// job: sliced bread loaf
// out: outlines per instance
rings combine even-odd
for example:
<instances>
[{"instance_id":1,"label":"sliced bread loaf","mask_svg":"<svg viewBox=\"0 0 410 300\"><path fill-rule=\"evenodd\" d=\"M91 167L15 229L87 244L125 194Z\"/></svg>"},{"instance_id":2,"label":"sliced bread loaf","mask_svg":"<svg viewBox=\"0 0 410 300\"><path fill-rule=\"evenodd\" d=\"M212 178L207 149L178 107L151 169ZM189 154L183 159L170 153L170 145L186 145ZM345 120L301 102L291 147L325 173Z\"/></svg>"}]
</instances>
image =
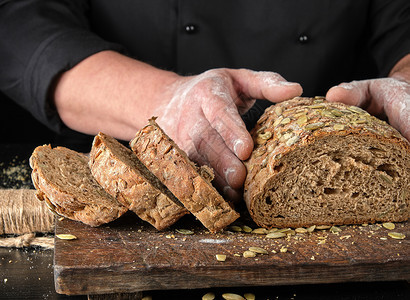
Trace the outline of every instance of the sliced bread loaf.
<instances>
[{"instance_id":1,"label":"sliced bread loaf","mask_svg":"<svg viewBox=\"0 0 410 300\"><path fill-rule=\"evenodd\" d=\"M360 108L337 103L326 102L324 99L296 98L268 108L258 122L252 133L255 144L254 150L246 165L248 172L245 184L244 197L251 216L258 225L268 228L275 227L295 227L325 224L359 224L380 221L406 221L410 215L410 143L388 124L370 115Z\"/></svg>"},{"instance_id":2,"label":"sliced bread loaf","mask_svg":"<svg viewBox=\"0 0 410 300\"><path fill-rule=\"evenodd\" d=\"M51 211L61 216L74 220L80 221L91 226L96 226L113 221L126 212L127 208L121 204L104 190L93 177L88 165L88 158L84 155L72 150L62 147L57 147L52 149L50 145L44 145L36 148L30 158L30 165L32 169L32 180L34 185L37 190L36 195L40 201L45 201Z\"/></svg>"},{"instance_id":3,"label":"sliced bread loaf","mask_svg":"<svg viewBox=\"0 0 410 300\"><path fill-rule=\"evenodd\" d=\"M220 231L237 219L239 215L222 197L211 184L213 176L212 170L206 167L202 168L198 168L187 156L185 152L178 147L168 135L159 127L154 118L152 118L147 126L138 131L135 138L129 144L138 157L146 166L183 204L191 213L201 221L204 226L212 232Z\"/></svg>"},{"instance_id":4,"label":"sliced bread loaf","mask_svg":"<svg viewBox=\"0 0 410 300\"><path fill-rule=\"evenodd\" d=\"M100 132L94 139L90 155L89 163L91 171L95 178L107 192L131 210L135 212L139 217L153 225L156 229L161 230L175 223L179 218L188 213L188 212L178 200L140 161L133 151L123 145L114 138Z\"/></svg>"}]
</instances>

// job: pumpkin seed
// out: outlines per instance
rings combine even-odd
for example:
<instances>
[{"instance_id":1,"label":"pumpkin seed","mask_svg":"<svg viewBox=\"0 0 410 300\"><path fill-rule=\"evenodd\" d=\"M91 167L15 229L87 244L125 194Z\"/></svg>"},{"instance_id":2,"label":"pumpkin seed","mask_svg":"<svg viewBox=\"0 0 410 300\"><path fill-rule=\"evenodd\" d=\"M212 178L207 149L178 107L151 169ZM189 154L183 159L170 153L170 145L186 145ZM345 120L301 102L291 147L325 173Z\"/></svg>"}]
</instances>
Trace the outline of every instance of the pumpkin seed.
<instances>
[{"instance_id":1,"label":"pumpkin seed","mask_svg":"<svg viewBox=\"0 0 410 300\"><path fill-rule=\"evenodd\" d=\"M262 248L258 247L250 247L249 250L250 251L261 254L268 254L268 251Z\"/></svg>"},{"instance_id":2,"label":"pumpkin seed","mask_svg":"<svg viewBox=\"0 0 410 300\"><path fill-rule=\"evenodd\" d=\"M334 233L338 233L342 231L343 230L338 227L334 226L333 225L330 229L330 232Z\"/></svg>"},{"instance_id":3,"label":"pumpkin seed","mask_svg":"<svg viewBox=\"0 0 410 300\"><path fill-rule=\"evenodd\" d=\"M404 234L396 232L389 232L388 235L389 236L394 239L405 239L406 236Z\"/></svg>"},{"instance_id":4,"label":"pumpkin seed","mask_svg":"<svg viewBox=\"0 0 410 300\"><path fill-rule=\"evenodd\" d=\"M310 234L312 232L316 229L316 225L313 225L309 227L308 226L307 230Z\"/></svg>"},{"instance_id":5,"label":"pumpkin seed","mask_svg":"<svg viewBox=\"0 0 410 300\"><path fill-rule=\"evenodd\" d=\"M256 298L256 296L254 294L250 293L245 293L244 296L246 300L255 300Z\"/></svg>"},{"instance_id":6,"label":"pumpkin seed","mask_svg":"<svg viewBox=\"0 0 410 300\"><path fill-rule=\"evenodd\" d=\"M285 125L289 123L290 123L291 119L290 121L290 118L286 117L288 118L284 118L280 123L280 124Z\"/></svg>"},{"instance_id":7,"label":"pumpkin seed","mask_svg":"<svg viewBox=\"0 0 410 300\"><path fill-rule=\"evenodd\" d=\"M325 105L321 104L316 104L308 106L308 108L315 109L325 108Z\"/></svg>"},{"instance_id":8,"label":"pumpkin seed","mask_svg":"<svg viewBox=\"0 0 410 300\"><path fill-rule=\"evenodd\" d=\"M243 231L247 233L248 233L252 232L252 228L246 225L243 225L242 228Z\"/></svg>"},{"instance_id":9,"label":"pumpkin seed","mask_svg":"<svg viewBox=\"0 0 410 300\"><path fill-rule=\"evenodd\" d=\"M336 109L332 109L331 111L334 116L339 117L343 116L343 114L340 110Z\"/></svg>"},{"instance_id":10,"label":"pumpkin seed","mask_svg":"<svg viewBox=\"0 0 410 300\"><path fill-rule=\"evenodd\" d=\"M233 225L229 227L230 230L236 232L241 232L242 230L243 229L239 226Z\"/></svg>"},{"instance_id":11,"label":"pumpkin seed","mask_svg":"<svg viewBox=\"0 0 410 300\"><path fill-rule=\"evenodd\" d=\"M274 121L273 126L275 127L279 125L283 119L283 117L281 116L279 117Z\"/></svg>"},{"instance_id":12,"label":"pumpkin seed","mask_svg":"<svg viewBox=\"0 0 410 300\"><path fill-rule=\"evenodd\" d=\"M276 105L274 110L276 115L279 116L281 115L283 111L282 107L278 106L277 107Z\"/></svg>"},{"instance_id":13,"label":"pumpkin seed","mask_svg":"<svg viewBox=\"0 0 410 300\"><path fill-rule=\"evenodd\" d=\"M316 226L316 229L320 230L324 230L329 229L332 227L328 225L318 225L320 226Z\"/></svg>"},{"instance_id":14,"label":"pumpkin seed","mask_svg":"<svg viewBox=\"0 0 410 300\"><path fill-rule=\"evenodd\" d=\"M222 262L226 260L226 255L220 254L216 254L216 258L218 261L222 261Z\"/></svg>"},{"instance_id":15,"label":"pumpkin seed","mask_svg":"<svg viewBox=\"0 0 410 300\"><path fill-rule=\"evenodd\" d=\"M202 296L202 300L214 300L215 298L215 294L211 292L208 293Z\"/></svg>"},{"instance_id":16,"label":"pumpkin seed","mask_svg":"<svg viewBox=\"0 0 410 300\"><path fill-rule=\"evenodd\" d=\"M295 231L297 233L305 233L309 231L305 228L303 228L299 227L301 228L296 228Z\"/></svg>"},{"instance_id":17,"label":"pumpkin seed","mask_svg":"<svg viewBox=\"0 0 410 300\"><path fill-rule=\"evenodd\" d=\"M333 127L333 129L338 131L343 130L345 129L345 125L341 124L335 124Z\"/></svg>"},{"instance_id":18,"label":"pumpkin seed","mask_svg":"<svg viewBox=\"0 0 410 300\"><path fill-rule=\"evenodd\" d=\"M314 123L306 125L305 129L308 130L312 131L323 127L326 125L322 122L316 122L318 123Z\"/></svg>"},{"instance_id":19,"label":"pumpkin seed","mask_svg":"<svg viewBox=\"0 0 410 300\"><path fill-rule=\"evenodd\" d=\"M346 108L350 111L361 114L366 114L368 113L364 110L356 106L349 106L351 107Z\"/></svg>"},{"instance_id":20,"label":"pumpkin seed","mask_svg":"<svg viewBox=\"0 0 410 300\"><path fill-rule=\"evenodd\" d=\"M286 145L290 147L291 146L300 140L300 137L296 135L292 137L286 141Z\"/></svg>"},{"instance_id":21,"label":"pumpkin seed","mask_svg":"<svg viewBox=\"0 0 410 300\"><path fill-rule=\"evenodd\" d=\"M273 239L285 237L286 235L285 233L281 232L273 232L268 234L267 233L266 238L273 238Z\"/></svg>"},{"instance_id":22,"label":"pumpkin seed","mask_svg":"<svg viewBox=\"0 0 410 300\"><path fill-rule=\"evenodd\" d=\"M237 294L229 293L225 293L221 295L223 296L222 297L226 300L247 300L241 296Z\"/></svg>"},{"instance_id":23,"label":"pumpkin seed","mask_svg":"<svg viewBox=\"0 0 410 300\"><path fill-rule=\"evenodd\" d=\"M256 253L248 250L247 250L243 252L243 257L248 258L252 258L256 256Z\"/></svg>"},{"instance_id":24,"label":"pumpkin seed","mask_svg":"<svg viewBox=\"0 0 410 300\"><path fill-rule=\"evenodd\" d=\"M296 122L299 126L303 125L303 124L307 123L308 119L306 115L302 115L304 116L299 117Z\"/></svg>"},{"instance_id":25,"label":"pumpkin seed","mask_svg":"<svg viewBox=\"0 0 410 300\"><path fill-rule=\"evenodd\" d=\"M386 222L382 224L383 227L389 230L394 230L395 228L395 224L390 222Z\"/></svg>"},{"instance_id":26,"label":"pumpkin seed","mask_svg":"<svg viewBox=\"0 0 410 300\"><path fill-rule=\"evenodd\" d=\"M253 230L252 233L257 234L267 234L268 232L268 230L264 228L257 228Z\"/></svg>"},{"instance_id":27,"label":"pumpkin seed","mask_svg":"<svg viewBox=\"0 0 410 300\"><path fill-rule=\"evenodd\" d=\"M177 232L181 234L187 235L191 235L195 233L194 232L190 230L186 229L176 229Z\"/></svg>"},{"instance_id":28,"label":"pumpkin seed","mask_svg":"<svg viewBox=\"0 0 410 300\"><path fill-rule=\"evenodd\" d=\"M391 178L389 178L391 177L385 174L380 174L379 177L388 184L393 184L393 182Z\"/></svg>"},{"instance_id":29,"label":"pumpkin seed","mask_svg":"<svg viewBox=\"0 0 410 300\"><path fill-rule=\"evenodd\" d=\"M73 240L78 238L74 235L70 234L57 234L56 237L60 239L67 240Z\"/></svg>"}]
</instances>

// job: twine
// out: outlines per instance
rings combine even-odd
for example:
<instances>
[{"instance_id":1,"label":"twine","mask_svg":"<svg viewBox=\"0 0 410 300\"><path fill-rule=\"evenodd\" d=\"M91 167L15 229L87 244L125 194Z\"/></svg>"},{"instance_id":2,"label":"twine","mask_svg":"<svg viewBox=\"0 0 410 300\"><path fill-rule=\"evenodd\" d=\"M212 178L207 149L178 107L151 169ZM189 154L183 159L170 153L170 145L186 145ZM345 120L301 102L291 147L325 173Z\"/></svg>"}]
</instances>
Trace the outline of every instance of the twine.
<instances>
[{"instance_id":1,"label":"twine","mask_svg":"<svg viewBox=\"0 0 410 300\"><path fill-rule=\"evenodd\" d=\"M54 249L54 238L48 237L36 237L35 233L28 233L17 237L1 238L0 239L0 247L14 247L19 248L35 246L41 247L47 249Z\"/></svg>"},{"instance_id":2,"label":"twine","mask_svg":"<svg viewBox=\"0 0 410 300\"><path fill-rule=\"evenodd\" d=\"M53 248L53 238L41 237L36 237L34 233L39 232L46 233L53 232L54 228L55 217L48 209L45 203L38 200L35 195L35 190L29 189L0 189L0 235L8 234L15 235L22 235L17 237L0 238L0 246L5 247L27 247L31 245L49 248Z\"/></svg>"}]
</instances>

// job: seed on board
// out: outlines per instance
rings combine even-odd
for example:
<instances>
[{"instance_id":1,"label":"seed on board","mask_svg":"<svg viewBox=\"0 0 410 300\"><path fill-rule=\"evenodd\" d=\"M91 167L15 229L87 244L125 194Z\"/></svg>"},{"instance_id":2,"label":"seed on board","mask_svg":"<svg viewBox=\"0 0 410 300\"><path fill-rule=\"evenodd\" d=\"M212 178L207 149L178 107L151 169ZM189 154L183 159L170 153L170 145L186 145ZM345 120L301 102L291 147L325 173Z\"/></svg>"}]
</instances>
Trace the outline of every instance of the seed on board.
<instances>
[{"instance_id":1,"label":"seed on board","mask_svg":"<svg viewBox=\"0 0 410 300\"><path fill-rule=\"evenodd\" d=\"M338 233L342 231L343 230L338 227L334 226L333 225L330 229L330 232L334 233Z\"/></svg>"},{"instance_id":2,"label":"seed on board","mask_svg":"<svg viewBox=\"0 0 410 300\"><path fill-rule=\"evenodd\" d=\"M236 225L233 225L229 227L230 230L236 232L241 232L242 230L242 228L241 227Z\"/></svg>"},{"instance_id":3,"label":"seed on board","mask_svg":"<svg viewBox=\"0 0 410 300\"><path fill-rule=\"evenodd\" d=\"M67 240L73 240L78 238L74 235L70 234L57 234L56 237L60 239Z\"/></svg>"},{"instance_id":4,"label":"seed on board","mask_svg":"<svg viewBox=\"0 0 410 300\"><path fill-rule=\"evenodd\" d=\"M252 233L257 234L267 234L268 232L268 230L264 228L257 228L253 230Z\"/></svg>"},{"instance_id":5,"label":"seed on board","mask_svg":"<svg viewBox=\"0 0 410 300\"><path fill-rule=\"evenodd\" d=\"M307 230L310 234L312 232L316 229L316 225L313 225L309 227L308 226Z\"/></svg>"},{"instance_id":6,"label":"seed on board","mask_svg":"<svg viewBox=\"0 0 410 300\"><path fill-rule=\"evenodd\" d=\"M390 222L386 222L382 224L383 227L389 230L394 230L395 228L395 224Z\"/></svg>"},{"instance_id":7,"label":"seed on board","mask_svg":"<svg viewBox=\"0 0 410 300\"><path fill-rule=\"evenodd\" d=\"M220 254L216 254L216 258L218 261L222 261L222 262L226 260L226 255Z\"/></svg>"},{"instance_id":8,"label":"seed on board","mask_svg":"<svg viewBox=\"0 0 410 300\"><path fill-rule=\"evenodd\" d=\"M211 292L209 292L202 296L202 300L214 300L215 298L215 294Z\"/></svg>"},{"instance_id":9,"label":"seed on board","mask_svg":"<svg viewBox=\"0 0 410 300\"><path fill-rule=\"evenodd\" d=\"M254 294L250 293L245 293L244 296L246 300L255 300L256 298L256 296Z\"/></svg>"},{"instance_id":10,"label":"seed on board","mask_svg":"<svg viewBox=\"0 0 410 300\"><path fill-rule=\"evenodd\" d=\"M256 256L256 253L252 251L247 250L243 252L243 257L248 258L252 258Z\"/></svg>"},{"instance_id":11,"label":"seed on board","mask_svg":"<svg viewBox=\"0 0 410 300\"><path fill-rule=\"evenodd\" d=\"M245 298L237 294L229 293L226 293L222 294L222 297L226 300L246 300Z\"/></svg>"},{"instance_id":12,"label":"seed on board","mask_svg":"<svg viewBox=\"0 0 410 300\"><path fill-rule=\"evenodd\" d=\"M322 122L316 122L318 123L314 123L306 125L305 129L308 130L312 131L323 127L326 125Z\"/></svg>"},{"instance_id":13,"label":"seed on board","mask_svg":"<svg viewBox=\"0 0 410 300\"><path fill-rule=\"evenodd\" d=\"M299 227L301 228L296 228L295 231L297 233L305 233L309 231L305 228Z\"/></svg>"},{"instance_id":14,"label":"seed on board","mask_svg":"<svg viewBox=\"0 0 410 300\"><path fill-rule=\"evenodd\" d=\"M405 239L406 236L404 234L396 232L389 232L388 235L389 236L394 239Z\"/></svg>"},{"instance_id":15,"label":"seed on board","mask_svg":"<svg viewBox=\"0 0 410 300\"><path fill-rule=\"evenodd\" d=\"M273 232L268 234L267 233L266 238L273 238L271 239L281 238L286 236L286 234L282 232Z\"/></svg>"},{"instance_id":16,"label":"seed on board","mask_svg":"<svg viewBox=\"0 0 410 300\"><path fill-rule=\"evenodd\" d=\"M317 228L316 229L320 230L324 230L329 229L332 227L328 225L319 225L315 227Z\"/></svg>"},{"instance_id":17,"label":"seed on board","mask_svg":"<svg viewBox=\"0 0 410 300\"><path fill-rule=\"evenodd\" d=\"M245 232L248 233L252 232L252 228L246 225L244 225L241 227L243 229L241 230Z\"/></svg>"},{"instance_id":18,"label":"seed on board","mask_svg":"<svg viewBox=\"0 0 410 300\"><path fill-rule=\"evenodd\" d=\"M249 250L250 251L261 254L268 254L268 251L262 248L258 247L250 247Z\"/></svg>"},{"instance_id":19,"label":"seed on board","mask_svg":"<svg viewBox=\"0 0 410 300\"><path fill-rule=\"evenodd\" d=\"M177 232L181 234L190 235L194 234L194 232L190 230L186 229L176 229Z\"/></svg>"}]
</instances>

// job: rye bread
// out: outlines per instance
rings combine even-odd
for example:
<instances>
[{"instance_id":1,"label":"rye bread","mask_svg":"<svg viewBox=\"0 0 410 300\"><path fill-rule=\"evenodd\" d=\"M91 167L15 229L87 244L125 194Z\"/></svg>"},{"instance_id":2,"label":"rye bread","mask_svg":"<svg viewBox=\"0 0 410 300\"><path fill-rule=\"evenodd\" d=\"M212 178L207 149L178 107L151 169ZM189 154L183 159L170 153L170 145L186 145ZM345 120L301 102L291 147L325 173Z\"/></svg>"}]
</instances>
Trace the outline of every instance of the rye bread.
<instances>
[{"instance_id":1,"label":"rye bread","mask_svg":"<svg viewBox=\"0 0 410 300\"><path fill-rule=\"evenodd\" d=\"M152 118L147 126L138 131L135 137L129 144L138 157L146 166L179 200L206 228L212 232L216 232L221 230L237 219L239 215L223 198L211 184L213 177L213 171L207 167L198 168L165 132L159 127L154 118Z\"/></svg>"},{"instance_id":2,"label":"rye bread","mask_svg":"<svg viewBox=\"0 0 410 300\"><path fill-rule=\"evenodd\" d=\"M326 102L325 99L297 98L268 108L259 120L251 133L254 139L255 147L250 159L245 162L248 172L245 183L244 198L251 216L258 225L266 228L279 227L297 227L314 225L353 224L372 223L378 221L389 221L396 222L408 220L410 213L410 143L388 124L370 115L360 108L337 103Z\"/></svg>"},{"instance_id":3,"label":"rye bread","mask_svg":"<svg viewBox=\"0 0 410 300\"><path fill-rule=\"evenodd\" d=\"M125 206L134 212L142 219L150 223L158 230L162 230L173 224L184 215L189 213L176 198L140 161L133 151L125 146L115 139L103 133L100 133L95 136L90 154L89 166L94 177L106 191Z\"/></svg>"},{"instance_id":4,"label":"rye bread","mask_svg":"<svg viewBox=\"0 0 410 300\"><path fill-rule=\"evenodd\" d=\"M32 180L34 185L37 190L36 195L38 199L45 202L51 211L59 215L73 220L80 221L91 226L98 226L112 221L118 218L128 210L128 209L106 192L98 183L94 178L88 166L88 159L85 155L69 149L62 147L53 148L49 145L44 145L36 148L33 152L30 158L30 165L32 169Z\"/></svg>"}]
</instances>

